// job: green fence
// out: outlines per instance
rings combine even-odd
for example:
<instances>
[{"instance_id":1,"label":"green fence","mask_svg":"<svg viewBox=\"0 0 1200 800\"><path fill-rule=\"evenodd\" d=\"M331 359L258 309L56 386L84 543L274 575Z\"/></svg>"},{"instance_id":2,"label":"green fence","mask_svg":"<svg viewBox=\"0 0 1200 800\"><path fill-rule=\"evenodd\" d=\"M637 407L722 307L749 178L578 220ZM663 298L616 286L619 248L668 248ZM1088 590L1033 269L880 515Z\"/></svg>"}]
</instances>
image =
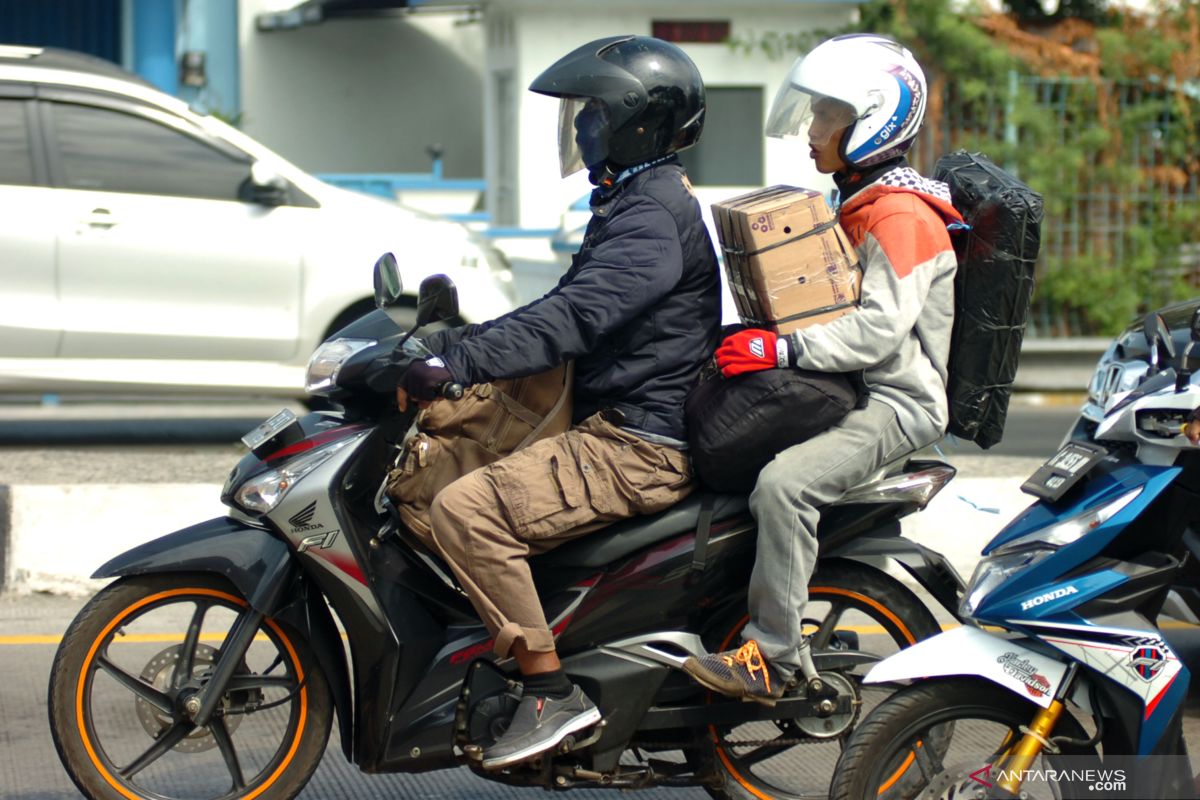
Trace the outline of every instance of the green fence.
<instances>
[{"instance_id":1,"label":"green fence","mask_svg":"<svg viewBox=\"0 0 1200 800\"><path fill-rule=\"evenodd\" d=\"M1150 84L1104 83L1087 79L1050 79L1013 75L1006 86L991 87L969 96L962 88L939 92L940 104L931 103L929 121L910 157L920 171L930 173L938 156L961 148L983 151L1044 194L1047 208L1029 336L1080 336L1109 334L1133 314L1194 294L1200 267L1200 191L1197 179L1196 120L1187 118L1177 96L1167 88Z\"/></svg>"}]
</instances>

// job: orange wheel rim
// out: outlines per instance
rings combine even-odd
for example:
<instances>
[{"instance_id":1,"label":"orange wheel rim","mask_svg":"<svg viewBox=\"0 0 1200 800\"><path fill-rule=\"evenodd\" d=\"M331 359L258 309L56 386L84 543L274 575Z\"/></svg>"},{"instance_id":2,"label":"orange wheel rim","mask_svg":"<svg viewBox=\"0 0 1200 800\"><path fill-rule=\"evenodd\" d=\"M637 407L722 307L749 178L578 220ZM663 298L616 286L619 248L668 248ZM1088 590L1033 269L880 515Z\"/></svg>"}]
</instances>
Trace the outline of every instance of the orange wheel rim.
<instances>
[{"instance_id":1,"label":"orange wheel rim","mask_svg":"<svg viewBox=\"0 0 1200 800\"><path fill-rule=\"evenodd\" d=\"M908 627L895 613L875 599L857 592L829 586L809 586L810 599L819 594L844 596L873 608L887 618L910 645L915 644L917 640ZM715 726L709 725L709 731L714 743L718 756L732 777L747 791L760 800L774 800L770 795L765 794L742 775L732 762L721 742ZM732 629L718 648L718 653L726 650L738 632L743 629L749 620L749 615L745 615ZM908 761L893 777L892 783L899 779L912 761ZM887 787L881 788L880 794L891 786L890 782Z\"/></svg>"},{"instance_id":2,"label":"orange wheel rim","mask_svg":"<svg viewBox=\"0 0 1200 800\"><path fill-rule=\"evenodd\" d=\"M203 588L183 588L161 592L141 599L116 614L94 640L82 664L77 681L76 698L76 725L86 752L93 766L110 787L129 800L145 800L140 796L130 792L120 781L111 775L89 738L85 712L85 691L91 666L100 647L108 638L111 632L136 611L162 600L183 595L201 595L221 599L243 609L249 604L243 599L225 592ZM271 775L240 800L253 800L273 785L292 761L301 741L307 720L307 696L302 665L290 640L274 620L265 617L265 622L275 633L286 649L296 672L299 689L296 695L299 701L298 723L289 750Z\"/></svg>"}]
</instances>

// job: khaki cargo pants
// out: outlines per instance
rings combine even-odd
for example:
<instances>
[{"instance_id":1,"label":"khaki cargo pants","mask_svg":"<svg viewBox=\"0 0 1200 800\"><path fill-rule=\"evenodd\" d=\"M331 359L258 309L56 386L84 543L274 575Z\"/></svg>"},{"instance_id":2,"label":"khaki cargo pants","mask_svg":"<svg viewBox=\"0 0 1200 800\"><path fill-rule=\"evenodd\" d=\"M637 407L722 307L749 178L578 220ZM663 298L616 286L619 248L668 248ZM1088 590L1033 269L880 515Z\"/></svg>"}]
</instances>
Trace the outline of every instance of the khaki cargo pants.
<instances>
[{"instance_id":1,"label":"khaki cargo pants","mask_svg":"<svg viewBox=\"0 0 1200 800\"><path fill-rule=\"evenodd\" d=\"M545 439L455 481L438 494L430 508L433 548L447 561L494 639L495 654L506 658L514 641L522 638L530 652L554 651L554 638L548 626L532 578L527 558L623 519L666 509L687 496L693 488L687 452L647 442L595 415L559 436Z\"/></svg>"}]
</instances>

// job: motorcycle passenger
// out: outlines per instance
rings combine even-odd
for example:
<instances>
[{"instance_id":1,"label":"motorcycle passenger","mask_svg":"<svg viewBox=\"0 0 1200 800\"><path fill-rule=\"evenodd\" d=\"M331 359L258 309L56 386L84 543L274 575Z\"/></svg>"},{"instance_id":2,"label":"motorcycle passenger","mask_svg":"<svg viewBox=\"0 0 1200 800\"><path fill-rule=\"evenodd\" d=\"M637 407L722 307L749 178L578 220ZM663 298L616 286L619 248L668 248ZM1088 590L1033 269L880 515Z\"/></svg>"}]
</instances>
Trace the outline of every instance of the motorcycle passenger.
<instances>
[{"instance_id":1,"label":"motorcycle passenger","mask_svg":"<svg viewBox=\"0 0 1200 800\"><path fill-rule=\"evenodd\" d=\"M749 503L758 524L757 556L749 588L749 619L740 649L688 660L684 667L699 683L722 694L774 704L798 669L813 676L807 640L802 631L808 584L816 563L819 508L836 500L881 467L941 438L948 424L946 369L954 310L953 278L957 261L945 226L962 218L951 206L947 185L923 178L904 159L922 122L926 103L926 82L921 68L908 50L886 37L867 33L827 39L794 64L771 109L766 134L784 138L805 137L817 170L833 177L840 194L839 220L855 247L863 272L860 306L854 313L780 337L767 330L744 329L724 339L715 356L725 377L763 369L796 367L825 372L862 372L870 394L864 405L825 433L780 453L759 475Z\"/></svg>"},{"instance_id":2,"label":"motorcycle passenger","mask_svg":"<svg viewBox=\"0 0 1200 800\"><path fill-rule=\"evenodd\" d=\"M705 113L705 90L697 67L677 46L646 36L621 36L595 40L564 56L533 81L530 90L560 99L560 167L564 177L586 167L593 186L592 217L572 266L549 294L493 321L430 335L425 342L437 356L414 364L399 382L398 402L433 400L441 385L453 381L466 385L534 374L575 359L573 427L462 477L439 493L431 508L433 546L448 563L493 637L496 656L514 656L523 676L523 697L507 732L483 754L483 768L498 769L552 748L568 734L600 721L599 709L563 673L526 558L624 518L660 511L680 501L693 490L682 411L686 394L718 343L720 316L719 276L715 253L678 153L699 140Z\"/></svg>"}]
</instances>

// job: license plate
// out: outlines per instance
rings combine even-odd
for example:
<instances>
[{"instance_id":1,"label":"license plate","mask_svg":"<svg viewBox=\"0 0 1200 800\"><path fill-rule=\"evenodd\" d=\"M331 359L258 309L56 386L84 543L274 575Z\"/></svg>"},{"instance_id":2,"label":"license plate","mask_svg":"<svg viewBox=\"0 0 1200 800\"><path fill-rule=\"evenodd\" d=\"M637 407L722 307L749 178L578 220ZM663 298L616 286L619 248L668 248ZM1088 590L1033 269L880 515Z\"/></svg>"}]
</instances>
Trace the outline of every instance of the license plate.
<instances>
[{"instance_id":1,"label":"license plate","mask_svg":"<svg viewBox=\"0 0 1200 800\"><path fill-rule=\"evenodd\" d=\"M1097 445L1080 442L1068 442L1027 480L1021 487L1022 491L1048 501L1056 501L1075 485L1098 463L1107 455L1107 450Z\"/></svg>"},{"instance_id":2,"label":"license plate","mask_svg":"<svg viewBox=\"0 0 1200 800\"><path fill-rule=\"evenodd\" d=\"M260 447L274 439L298 421L297 415L288 409L284 409L275 415L259 425L240 439L251 451L256 452Z\"/></svg>"}]
</instances>

